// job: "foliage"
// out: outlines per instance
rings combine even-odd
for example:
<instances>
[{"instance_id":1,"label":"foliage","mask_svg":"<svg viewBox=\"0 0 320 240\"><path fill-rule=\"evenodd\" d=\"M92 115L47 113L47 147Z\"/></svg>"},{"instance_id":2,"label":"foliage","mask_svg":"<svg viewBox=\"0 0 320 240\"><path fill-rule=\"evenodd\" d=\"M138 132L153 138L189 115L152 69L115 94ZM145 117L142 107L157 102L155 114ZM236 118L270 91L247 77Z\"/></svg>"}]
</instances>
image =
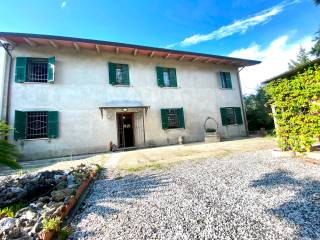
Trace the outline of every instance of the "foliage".
<instances>
[{"instance_id":1,"label":"foliage","mask_svg":"<svg viewBox=\"0 0 320 240\"><path fill-rule=\"evenodd\" d=\"M311 61L310 60L308 54L305 49L301 45L299 51L297 55L297 59L295 60L290 60L290 62L288 64L289 69L291 70L296 68L300 66L302 66L306 64Z\"/></svg>"},{"instance_id":2,"label":"foliage","mask_svg":"<svg viewBox=\"0 0 320 240\"><path fill-rule=\"evenodd\" d=\"M8 134L10 130L12 130L4 121L0 121L0 164L6 165L10 167L10 168L17 169L21 168L21 167L16 161L16 160L19 156L19 152L15 145L9 143L5 138Z\"/></svg>"},{"instance_id":3,"label":"foliage","mask_svg":"<svg viewBox=\"0 0 320 240\"><path fill-rule=\"evenodd\" d=\"M316 64L305 68L302 72L298 73L293 77L289 79L279 79L270 83L266 86L266 90L271 98L270 103L276 105L276 111L275 116L277 125L276 132L278 137L279 145L283 150L292 150L295 152L301 152L310 151L311 145L315 142L315 138L320 136L320 66Z\"/></svg>"},{"instance_id":4,"label":"foliage","mask_svg":"<svg viewBox=\"0 0 320 240\"><path fill-rule=\"evenodd\" d=\"M43 227L44 230L49 231L59 231L61 222L61 218L59 217L48 218L44 217L42 221Z\"/></svg>"},{"instance_id":5,"label":"foliage","mask_svg":"<svg viewBox=\"0 0 320 240\"><path fill-rule=\"evenodd\" d=\"M316 5L320 5L320 0L314 0L314 1Z\"/></svg>"},{"instance_id":6,"label":"foliage","mask_svg":"<svg viewBox=\"0 0 320 240\"><path fill-rule=\"evenodd\" d=\"M68 239L69 236L73 234L73 230L70 226L66 226L64 227L63 227L59 233L58 239L60 240L64 240Z\"/></svg>"},{"instance_id":7,"label":"foliage","mask_svg":"<svg viewBox=\"0 0 320 240\"><path fill-rule=\"evenodd\" d=\"M22 202L19 202L3 208L1 209L0 210L0 218L1 216L8 217L14 217L17 211L18 211L26 206L26 204Z\"/></svg>"},{"instance_id":8,"label":"foliage","mask_svg":"<svg viewBox=\"0 0 320 240\"><path fill-rule=\"evenodd\" d=\"M311 54L317 57L320 57L320 29L317 33L316 31L316 35L314 41L315 43L311 50Z\"/></svg>"},{"instance_id":9,"label":"foliage","mask_svg":"<svg viewBox=\"0 0 320 240\"><path fill-rule=\"evenodd\" d=\"M274 124L273 119L271 115L271 107L269 103L268 105L268 98L264 89L263 88L259 88L256 94L252 94L244 97L246 108L246 112L248 124L248 127L250 131L256 131L261 129L262 128L266 128L264 129L270 130L274 128Z\"/></svg>"}]
</instances>

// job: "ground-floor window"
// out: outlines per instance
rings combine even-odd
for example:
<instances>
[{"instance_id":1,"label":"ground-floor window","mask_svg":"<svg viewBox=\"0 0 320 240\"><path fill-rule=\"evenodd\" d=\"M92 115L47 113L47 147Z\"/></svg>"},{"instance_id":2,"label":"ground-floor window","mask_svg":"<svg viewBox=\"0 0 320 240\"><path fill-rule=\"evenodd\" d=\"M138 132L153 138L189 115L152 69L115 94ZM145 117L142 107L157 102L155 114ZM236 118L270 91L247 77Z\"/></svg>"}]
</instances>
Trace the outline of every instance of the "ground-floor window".
<instances>
[{"instance_id":1,"label":"ground-floor window","mask_svg":"<svg viewBox=\"0 0 320 240\"><path fill-rule=\"evenodd\" d=\"M241 124L243 123L242 119L241 108L239 107L227 107L223 108L220 108L221 117L222 121L222 125L224 126L237 124Z\"/></svg>"},{"instance_id":2,"label":"ground-floor window","mask_svg":"<svg viewBox=\"0 0 320 240\"><path fill-rule=\"evenodd\" d=\"M59 120L57 111L21 111L15 110L15 118L14 129L15 127L14 136L15 140L22 139L29 139L52 138L57 138L59 130Z\"/></svg>"},{"instance_id":3,"label":"ground-floor window","mask_svg":"<svg viewBox=\"0 0 320 240\"><path fill-rule=\"evenodd\" d=\"M185 128L183 108L171 108L167 109L161 109L161 113L162 125L163 129L164 129Z\"/></svg>"}]
</instances>

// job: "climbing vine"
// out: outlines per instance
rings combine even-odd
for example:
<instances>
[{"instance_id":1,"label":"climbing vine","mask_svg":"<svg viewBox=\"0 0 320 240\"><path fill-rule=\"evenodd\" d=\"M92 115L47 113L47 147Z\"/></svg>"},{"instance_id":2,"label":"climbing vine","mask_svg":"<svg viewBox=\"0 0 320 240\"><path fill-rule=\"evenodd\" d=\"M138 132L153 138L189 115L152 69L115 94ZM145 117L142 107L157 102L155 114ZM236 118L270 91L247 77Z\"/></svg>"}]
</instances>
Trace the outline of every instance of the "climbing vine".
<instances>
[{"instance_id":1,"label":"climbing vine","mask_svg":"<svg viewBox=\"0 0 320 240\"><path fill-rule=\"evenodd\" d=\"M279 79L268 84L265 88L267 93L270 97L270 103L275 106L275 111L274 116L276 120L276 130L279 146L283 150L292 150L295 152L309 152L313 143L320 137L320 65L314 65L306 68L301 72L289 79Z\"/></svg>"}]
</instances>

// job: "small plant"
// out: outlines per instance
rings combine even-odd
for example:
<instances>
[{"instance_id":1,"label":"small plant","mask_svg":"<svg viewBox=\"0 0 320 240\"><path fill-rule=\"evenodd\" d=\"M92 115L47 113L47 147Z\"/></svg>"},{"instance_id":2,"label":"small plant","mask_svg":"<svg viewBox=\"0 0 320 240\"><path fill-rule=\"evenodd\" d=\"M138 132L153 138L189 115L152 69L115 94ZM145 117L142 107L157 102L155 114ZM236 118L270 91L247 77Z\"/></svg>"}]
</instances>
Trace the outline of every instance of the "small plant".
<instances>
[{"instance_id":1,"label":"small plant","mask_svg":"<svg viewBox=\"0 0 320 240\"><path fill-rule=\"evenodd\" d=\"M214 128L208 128L207 127L206 132L216 132L216 129Z\"/></svg>"},{"instance_id":2,"label":"small plant","mask_svg":"<svg viewBox=\"0 0 320 240\"><path fill-rule=\"evenodd\" d=\"M61 222L61 218L59 217L54 217L49 219L45 217L44 217L42 221L43 227L44 230L49 231L59 231L60 226Z\"/></svg>"},{"instance_id":3,"label":"small plant","mask_svg":"<svg viewBox=\"0 0 320 240\"><path fill-rule=\"evenodd\" d=\"M68 239L69 236L73 234L73 229L69 226L64 226L59 233L58 239L60 240L64 240Z\"/></svg>"},{"instance_id":4,"label":"small plant","mask_svg":"<svg viewBox=\"0 0 320 240\"><path fill-rule=\"evenodd\" d=\"M26 206L26 204L22 202L19 202L3 208L1 209L0 210L0 218L1 216L6 217L14 217L17 211L18 211Z\"/></svg>"}]
</instances>

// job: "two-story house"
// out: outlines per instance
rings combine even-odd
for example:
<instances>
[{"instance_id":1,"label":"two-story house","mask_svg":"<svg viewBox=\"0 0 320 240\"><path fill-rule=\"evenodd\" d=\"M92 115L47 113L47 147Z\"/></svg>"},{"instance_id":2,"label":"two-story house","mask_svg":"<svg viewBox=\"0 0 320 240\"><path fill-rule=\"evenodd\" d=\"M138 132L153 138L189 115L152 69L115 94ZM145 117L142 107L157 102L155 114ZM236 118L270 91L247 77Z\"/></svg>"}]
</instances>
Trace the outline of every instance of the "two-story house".
<instances>
[{"instance_id":1,"label":"two-story house","mask_svg":"<svg viewBox=\"0 0 320 240\"><path fill-rule=\"evenodd\" d=\"M7 51L3 58L5 71L1 86L1 113L2 118L15 128L10 140L18 145L26 159L46 158L108 151L111 143L123 148L176 144L181 135L185 142L204 141L203 123L207 117L212 117L219 123L219 132L223 138L246 136L247 130L238 69L260 63L257 61L205 54L94 40L55 36L13 33L0 33L0 37Z\"/></svg>"}]
</instances>

